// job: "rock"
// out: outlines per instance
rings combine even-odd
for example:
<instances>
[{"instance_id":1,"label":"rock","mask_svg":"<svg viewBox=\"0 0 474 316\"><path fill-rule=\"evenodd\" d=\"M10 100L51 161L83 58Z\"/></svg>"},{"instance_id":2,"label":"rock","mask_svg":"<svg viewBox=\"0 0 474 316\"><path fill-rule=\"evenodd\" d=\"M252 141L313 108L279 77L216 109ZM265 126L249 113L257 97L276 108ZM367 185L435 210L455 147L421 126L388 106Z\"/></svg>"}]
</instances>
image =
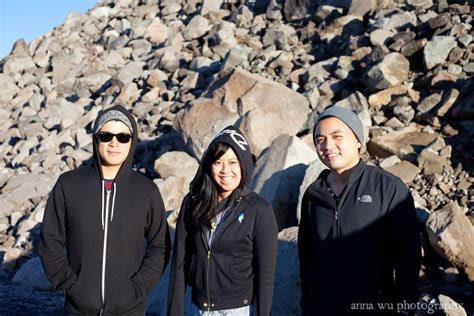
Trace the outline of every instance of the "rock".
<instances>
[{"instance_id":1,"label":"rock","mask_svg":"<svg viewBox=\"0 0 474 316\"><path fill-rule=\"evenodd\" d=\"M314 14L317 7L317 2L309 0L285 0L283 10L284 16L286 21L294 21L303 19L310 15Z\"/></svg>"},{"instance_id":2,"label":"rock","mask_svg":"<svg viewBox=\"0 0 474 316\"><path fill-rule=\"evenodd\" d=\"M216 13L220 11L223 3L224 3L224 0L203 0L201 8L201 15L204 16L210 13Z\"/></svg>"},{"instance_id":3,"label":"rock","mask_svg":"<svg viewBox=\"0 0 474 316\"><path fill-rule=\"evenodd\" d=\"M387 40L392 37L395 33L391 31L382 29L376 29L370 33L370 40L373 46L384 46Z\"/></svg>"},{"instance_id":4,"label":"rock","mask_svg":"<svg viewBox=\"0 0 474 316\"><path fill-rule=\"evenodd\" d=\"M210 85L203 97L195 101L190 109L182 113L174 122L176 130L182 135L192 154L196 157L200 157L207 146L212 137L225 127L229 125L236 124L243 132L249 142L253 154L257 156L280 134L285 133L293 135L297 133L306 121L307 112L309 107L307 99L303 96L278 83L240 69L230 69L220 73ZM286 124L289 120L293 124Z\"/></svg>"},{"instance_id":5,"label":"rock","mask_svg":"<svg viewBox=\"0 0 474 316\"><path fill-rule=\"evenodd\" d=\"M96 73L82 78L75 82L78 84L82 84L86 87L87 87L89 93L85 96L96 93L100 92L100 90L105 90L105 88L107 88L109 81L112 77L110 75L103 73Z\"/></svg>"},{"instance_id":6,"label":"rock","mask_svg":"<svg viewBox=\"0 0 474 316\"><path fill-rule=\"evenodd\" d=\"M448 161L444 157L440 156L432 149L428 147L421 152L417 159L418 161L418 165L423 171L424 175L438 174L442 174L445 167L450 165Z\"/></svg>"},{"instance_id":7,"label":"rock","mask_svg":"<svg viewBox=\"0 0 474 316\"><path fill-rule=\"evenodd\" d=\"M384 159L379 163L379 167L385 169L393 166L397 164L401 161L399 157L395 155L393 155Z\"/></svg>"},{"instance_id":8,"label":"rock","mask_svg":"<svg viewBox=\"0 0 474 316\"><path fill-rule=\"evenodd\" d=\"M22 38L18 40L14 43L14 44L11 51L10 56L19 57L31 57L29 50L28 45L24 39Z\"/></svg>"},{"instance_id":9,"label":"rock","mask_svg":"<svg viewBox=\"0 0 474 316\"><path fill-rule=\"evenodd\" d=\"M406 160L403 160L399 163L391 166L385 167L383 168L387 171L399 177L404 183L408 185L413 182L413 181L421 172L420 168L410 162Z\"/></svg>"},{"instance_id":10,"label":"rock","mask_svg":"<svg viewBox=\"0 0 474 316\"><path fill-rule=\"evenodd\" d=\"M5 74L1 73L0 74L0 85L2 88L0 91L0 101L1 103L5 103L13 99L13 98L20 90L16 84L13 78Z\"/></svg>"},{"instance_id":11,"label":"rock","mask_svg":"<svg viewBox=\"0 0 474 316\"><path fill-rule=\"evenodd\" d=\"M191 40L199 38L205 35L211 28L207 19L199 15L195 15L191 20L183 31L182 34L185 40Z\"/></svg>"},{"instance_id":12,"label":"rock","mask_svg":"<svg viewBox=\"0 0 474 316\"><path fill-rule=\"evenodd\" d=\"M441 294L437 296L440 303L440 306L445 315L450 316L468 316L465 310L462 305L461 305L452 299L448 296Z\"/></svg>"},{"instance_id":13,"label":"rock","mask_svg":"<svg viewBox=\"0 0 474 316\"><path fill-rule=\"evenodd\" d=\"M462 99L464 100L457 103L453 108L451 114L453 117L462 120L473 119L474 117L474 92L471 93Z\"/></svg>"},{"instance_id":14,"label":"rock","mask_svg":"<svg viewBox=\"0 0 474 316\"><path fill-rule=\"evenodd\" d=\"M185 196L189 191L189 185L192 178L174 176L170 176L163 180L159 179L154 180L158 187L163 198L165 206L166 211L179 211L182 202ZM171 226L174 227L176 223L168 221Z\"/></svg>"},{"instance_id":15,"label":"rock","mask_svg":"<svg viewBox=\"0 0 474 316\"><path fill-rule=\"evenodd\" d=\"M257 161L251 188L264 197L272 204L278 224L279 230L297 224L296 219L296 212L299 195L299 189L304 177L305 172L309 164L316 159L316 155L306 144L296 137L283 134L275 139L270 146Z\"/></svg>"},{"instance_id":16,"label":"rock","mask_svg":"<svg viewBox=\"0 0 474 316\"><path fill-rule=\"evenodd\" d=\"M117 79L125 86L141 76L142 72L143 72L144 62L131 62L126 65L119 71L117 75Z\"/></svg>"},{"instance_id":17,"label":"rock","mask_svg":"<svg viewBox=\"0 0 474 316\"><path fill-rule=\"evenodd\" d=\"M298 43L298 39L296 31L293 27L284 24L280 24L280 25L268 28L265 33L263 38L263 42L264 48L274 44L277 50L281 50L290 51L292 47L293 47Z\"/></svg>"},{"instance_id":18,"label":"rock","mask_svg":"<svg viewBox=\"0 0 474 316\"><path fill-rule=\"evenodd\" d=\"M174 151L165 153L156 160L154 164L155 170L161 177L166 179L168 177L173 176L190 178L194 177L199 165L196 159L184 152Z\"/></svg>"},{"instance_id":19,"label":"rock","mask_svg":"<svg viewBox=\"0 0 474 316\"><path fill-rule=\"evenodd\" d=\"M272 315L297 315L301 314L300 302L301 298L301 289L299 267L299 262L297 241L298 233L298 227L292 227L282 230L278 235L278 247L274 289L274 298L279 298L273 300L272 307Z\"/></svg>"},{"instance_id":20,"label":"rock","mask_svg":"<svg viewBox=\"0 0 474 316\"><path fill-rule=\"evenodd\" d=\"M458 99L459 95L459 91L454 88L450 88L447 92L443 94L442 98L436 107L435 112L437 116L442 117L451 109L454 104Z\"/></svg>"},{"instance_id":21,"label":"rock","mask_svg":"<svg viewBox=\"0 0 474 316\"><path fill-rule=\"evenodd\" d=\"M8 269L12 269L15 265L18 259L23 255L23 251L21 249L17 248L9 248L11 249L6 249L6 251L3 257L3 261L2 264L3 268Z\"/></svg>"},{"instance_id":22,"label":"rock","mask_svg":"<svg viewBox=\"0 0 474 316\"><path fill-rule=\"evenodd\" d=\"M380 63L372 67L362 79L365 85L372 90L381 90L397 86L407 80L408 78L410 63L406 57L398 53L391 53L386 55Z\"/></svg>"},{"instance_id":23,"label":"rock","mask_svg":"<svg viewBox=\"0 0 474 316\"><path fill-rule=\"evenodd\" d=\"M319 159L315 159L315 160L311 162L305 172L303 180L299 189L299 193L297 209L296 215L299 224L301 217L301 206L302 200L304 193L309 186L314 182L322 171L327 168ZM317 157L315 152L314 154L316 158Z\"/></svg>"},{"instance_id":24,"label":"rock","mask_svg":"<svg viewBox=\"0 0 474 316\"><path fill-rule=\"evenodd\" d=\"M12 279L13 283L21 284L23 286L30 288L45 290L52 290L52 286L46 277L39 257L33 257L21 266L21 268L17 271Z\"/></svg>"},{"instance_id":25,"label":"rock","mask_svg":"<svg viewBox=\"0 0 474 316\"><path fill-rule=\"evenodd\" d=\"M424 64L427 69L431 69L440 64L445 62L450 52L453 48L457 46L455 38L450 36L434 36L428 43L425 47L423 52Z\"/></svg>"},{"instance_id":26,"label":"rock","mask_svg":"<svg viewBox=\"0 0 474 316\"><path fill-rule=\"evenodd\" d=\"M27 72L33 72L36 68L36 66L32 58L28 56L28 57L9 58L3 66L3 73L7 75L11 75L14 76L19 74L23 74Z\"/></svg>"},{"instance_id":27,"label":"rock","mask_svg":"<svg viewBox=\"0 0 474 316\"><path fill-rule=\"evenodd\" d=\"M413 27L417 25L417 17L416 13L407 11L405 12L396 13L394 14L385 16L377 21L374 26L379 29L383 29L392 31L397 32L399 28L403 27L404 29L411 26Z\"/></svg>"},{"instance_id":28,"label":"rock","mask_svg":"<svg viewBox=\"0 0 474 316\"><path fill-rule=\"evenodd\" d=\"M359 0L352 0L354 1L350 1L350 7L347 14L357 16L362 16L362 17L369 13L369 12L374 11L377 9L377 2L375 1Z\"/></svg>"},{"instance_id":29,"label":"rock","mask_svg":"<svg viewBox=\"0 0 474 316\"><path fill-rule=\"evenodd\" d=\"M474 282L474 249L471 244L474 244L474 228L461 209L456 203L451 202L441 209L431 213L426 223L426 230L428 234L429 240L434 249L444 258L454 265L458 270L463 271L470 282Z\"/></svg>"},{"instance_id":30,"label":"rock","mask_svg":"<svg viewBox=\"0 0 474 316\"><path fill-rule=\"evenodd\" d=\"M401 158L401 159L408 160L413 163L416 162L416 158L419 152L435 140L438 134L432 134L421 132L415 127L409 126L399 131L388 133L390 134L374 137L370 140L367 148L370 154L383 158L390 156L394 154Z\"/></svg>"},{"instance_id":31,"label":"rock","mask_svg":"<svg viewBox=\"0 0 474 316\"><path fill-rule=\"evenodd\" d=\"M419 112L424 113L428 112L432 109L437 106L437 105L441 100L442 97L441 94L435 93L433 94L432 94L423 99L418 106L417 109Z\"/></svg>"},{"instance_id":32,"label":"rock","mask_svg":"<svg viewBox=\"0 0 474 316\"><path fill-rule=\"evenodd\" d=\"M408 0L407 3L411 6L415 8L415 11L420 12L428 9L432 7L433 5L433 1L431 0Z\"/></svg>"},{"instance_id":33,"label":"rock","mask_svg":"<svg viewBox=\"0 0 474 316\"><path fill-rule=\"evenodd\" d=\"M170 30L162 21L159 17L155 17L152 21L147 27L144 34L144 38L153 44L158 44L163 43L167 39L170 34Z\"/></svg>"},{"instance_id":34,"label":"rock","mask_svg":"<svg viewBox=\"0 0 474 316\"><path fill-rule=\"evenodd\" d=\"M402 85L394 87L385 89L378 92L370 95L368 99L368 102L371 107L377 110L381 108L381 107L390 103L393 98L400 95L405 95L407 92L407 88Z\"/></svg>"}]
</instances>

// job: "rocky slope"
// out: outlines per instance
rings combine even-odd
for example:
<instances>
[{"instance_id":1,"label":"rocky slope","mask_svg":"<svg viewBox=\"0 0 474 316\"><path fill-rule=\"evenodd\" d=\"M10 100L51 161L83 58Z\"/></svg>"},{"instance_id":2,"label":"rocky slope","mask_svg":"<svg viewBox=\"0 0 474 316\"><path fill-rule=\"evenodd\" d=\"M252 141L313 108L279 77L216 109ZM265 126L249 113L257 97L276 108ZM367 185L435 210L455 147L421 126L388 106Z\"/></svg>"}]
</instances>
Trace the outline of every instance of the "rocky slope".
<instances>
[{"instance_id":1,"label":"rocky slope","mask_svg":"<svg viewBox=\"0 0 474 316\"><path fill-rule=\"evenodd\" d=\"M437 313L453 299L462 305L456 312L474 314L474 210L474 81L473 2L440 0L375 1L355 0L256 0L252 1L194 0L104 0L85 14L71 13L63 24L28 45L21 39L0 63L0 154L0 251L2 262L0 277L12 291L19 285L51 294L52 300L60 302L62 296L52 291L42 273L37 256L37 241L47 196L59 174L88 163L92 152L91 125L99 110L117 103L127 106L138 120L141 133L134 166L154 180L161 189L172 225L188 184L197 167L197 161L213 135L228 124L236 124L248 137L255 155L255 179L251 186L273 204L281 231L278 268L277 276L274 315L299 314L299 289L296 238L300 194L322 168L315 155L310 132L315 116L329 105L336 104L355 110L364 123L369 140L364 155L367 160L401 177L410 188L416 200L423 239L423 265L420 284L420 315L429 314L429 306L438 306ZM158 290L167 288L165 277L150 298L149 314L163 315L165 300ZM27 313L38 308L13 299L13 295L5 295L10 305L20 304L20 312ZM59 303L46 312L56 312Z\"/></svg>"}]
</instances>

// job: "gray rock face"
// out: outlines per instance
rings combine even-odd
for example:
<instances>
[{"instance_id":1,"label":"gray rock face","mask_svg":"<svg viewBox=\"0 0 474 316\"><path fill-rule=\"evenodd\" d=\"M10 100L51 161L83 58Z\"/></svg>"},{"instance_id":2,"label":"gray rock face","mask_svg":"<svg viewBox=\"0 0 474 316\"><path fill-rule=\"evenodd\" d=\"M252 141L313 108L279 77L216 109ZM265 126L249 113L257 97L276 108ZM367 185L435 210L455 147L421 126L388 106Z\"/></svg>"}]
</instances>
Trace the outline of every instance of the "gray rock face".
<instances>
[{"instance_id":1,"label":"gray rock face","mask_svg":"<svg viewBox=\"0 0 474 316\"><path fill-rule=\"evenodd\" d=\"M469 280L473 283L474 277L474 249L472 246L474 243L474 227L464 215L459 206L454 203L450 203L440 210L431 213L426 223L426 228L429 238L430 243L436 251L450 262L456 267L464 272Z\"/></svg>"},{"instance_id":2,"label":"gray rock face","mask_svg":"<svg viewBox=\"0 0 474 316\"><path fill-rule=\"evenodd\" d=\"M26 262L18 271L14 276L12 280L15 283L21 284L26 287L44 290L51 290L52 286L45 276L43 268L39 257L34 257Z\"/></svg>"},{"instance_id":3,"label":"gray rock face","mask_svg":"<svg viewBox=\"0 0 474 316\"><path fill-rule=\"evenodd\" d=\"M402 159L406 159L410 161L414 161L420 151L420 147L423 148L429 145L438 136L435 134L431 134L418 131L416 127L407 127L407 128L381 136L378 136L371 139L368 145L368 151L372 154L384 158L392 155L393 153Z\"/></svg>"},{"instance_id":4,"label":"gray rock face","mask_svg":"<svg viewBox=\"0 0 474 316\"><path fill-rule=\"evenodd\" d=\"M253 154L258 155L281 133L295 134L305 122L308 102L304 97L279 84L263 78L238 69L227 71L214 80L208 89L206 96L211 98L202 98L195 101L193 106L175 121L175 127L183 136L191 151L195 156L200 157L214 135L227 125L237 124L241 129L249 141ZM283 124L289 120L293 124Z\"/></svg>"},{"instance_id":5,"label":"gray rock face","mask_svg":"<svg viewBox=\"0 0 474 316\"><path fill-rule=\"evenodd\" d=\"M196 159L184 152L175 151L173 152L168 152L164 154L157 159L154 164L156 172L163 178L167 178L173 176L191 178L195 175L199 165Z\"/></svg>"},{"instance_id":6,"label":"gray rock face","mask_svg":"<svg viewBox=\"0 0 474 316\"><path fill-rule=\"evenodd\" d=\"M425 47L423 52L424 56L424 62L427 69L430 69L444 62L447 58L452 49L457 46L455 38L451 36L435 36Z\"/></svg>"},{"instance_id":7,"label":"gray rock face","mask_svg":"<svg viewBox=\"0 0 474 316\"><path fill-rule=\"evenodd\" d=\"M296 225L296 212L298 201L300 188L307 166L316 159L313 151L303 142L296 137L283 134L274 140L272 144L262 156L258 159L251 188L262 195L272 204L278 224L279 230L292 225Z\"/></svg>"},{"instance_id":8,"label":"gray rock face","mask_svg":"<svg viewBox=\"0 0 474 316\"><path fill-rule=\"evenodd\" d=\"M16 85L14 79L6 74L0 73L0 84L2 88L0 92L0 102L5 103L11 100L20 90Z\"/></svg>"},{"instance_id":9,"label":"gray rock face","mask_svg":"<svg viewBox=\"0 0 474 316\"><path fill-rule=\"evenodd\" d=\"M327 168L318 158L310 163L305 172L304 177L299 189L298 203L297 208L296 216L299 224L301 217L301 206L304 193L309 186L314 182L322 171Z\"/></svg>"},{"instance_id":10,"label":"gray rock face","mask_svg":"<svg viewBox=\"0 0 474 316\"><path fill-rule=\"evenodd\" d=\"M184 30L182 34L185 40L190 40L199 38L205 35L210 29L211 28L207 19L199 15L198 15L191 19L191 20Z\"/></svg>"},{"instance_id":11,"label":"gray rock face","mask_svg":"<svg viewBox=\"0 0 474 316\"><path fill-rule=\"evenodd\" d=\"M391 53L386 55L382 61L377 65L370 69L366 76L363 78L364 82L370 89L375 90L380 90L385 89L396 86L400 84L404 81L408 79L409 69L410 63L406 57L398 53Z\"/></svg>"},{"instance_id":12,"label":"gray rock face","mask_svg":"<svg viewBox=\"0 0 474 316\"><path fill-rule=\"evenodd\" d=\"M274 287L274 297L272 307L272 315L297 315L301 314L300 302L301 298L301 288L299 270L299 264L297 243L298 231L298 227L291 227L281 231L278 236L278 247L276 271L276 275Z\"/></svg>"}]
</instances>

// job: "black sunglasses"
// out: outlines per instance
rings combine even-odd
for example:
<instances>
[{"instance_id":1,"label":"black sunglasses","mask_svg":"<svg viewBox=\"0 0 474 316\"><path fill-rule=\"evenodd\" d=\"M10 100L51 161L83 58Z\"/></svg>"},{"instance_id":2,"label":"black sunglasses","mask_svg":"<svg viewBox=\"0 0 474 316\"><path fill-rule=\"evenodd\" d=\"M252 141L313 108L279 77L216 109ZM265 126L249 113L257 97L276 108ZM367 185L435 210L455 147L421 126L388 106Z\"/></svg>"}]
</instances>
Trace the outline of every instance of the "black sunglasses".
<instances>
[{"instance_id":1,"label":"black sunglasses","mask_svg":"<svg viewBox=\"0 0 474 316\"><path fill-rule=\"evenodd\" d=\"M120 133L116 134L108 132L99 132L95 134L100 142L110 142L113 138L115 136L118 142L123 143L128 143L132 137L132 135L127 133Z\"/></svg>"}]
</instances>

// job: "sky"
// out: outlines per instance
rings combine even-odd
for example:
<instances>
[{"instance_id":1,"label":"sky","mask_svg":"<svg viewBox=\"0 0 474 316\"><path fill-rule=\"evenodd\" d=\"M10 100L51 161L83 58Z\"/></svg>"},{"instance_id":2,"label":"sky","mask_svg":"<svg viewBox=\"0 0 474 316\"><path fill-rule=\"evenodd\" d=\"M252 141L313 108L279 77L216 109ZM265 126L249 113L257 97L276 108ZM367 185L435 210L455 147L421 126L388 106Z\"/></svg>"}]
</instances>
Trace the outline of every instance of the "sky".
<instances>
[{"instance_id":1,"label":"sky","mask_svg":"<svg viewBox=\"0 0 474 316\"><path fill-rule=\"evenodd\" d=\"M52 30L63 23L70 12L86 12L96 4L97 0L0 0L0 60L11 51L12 46L18 39L23 38L28 44L34 39Z\"/></svg>"}]
</instances>

